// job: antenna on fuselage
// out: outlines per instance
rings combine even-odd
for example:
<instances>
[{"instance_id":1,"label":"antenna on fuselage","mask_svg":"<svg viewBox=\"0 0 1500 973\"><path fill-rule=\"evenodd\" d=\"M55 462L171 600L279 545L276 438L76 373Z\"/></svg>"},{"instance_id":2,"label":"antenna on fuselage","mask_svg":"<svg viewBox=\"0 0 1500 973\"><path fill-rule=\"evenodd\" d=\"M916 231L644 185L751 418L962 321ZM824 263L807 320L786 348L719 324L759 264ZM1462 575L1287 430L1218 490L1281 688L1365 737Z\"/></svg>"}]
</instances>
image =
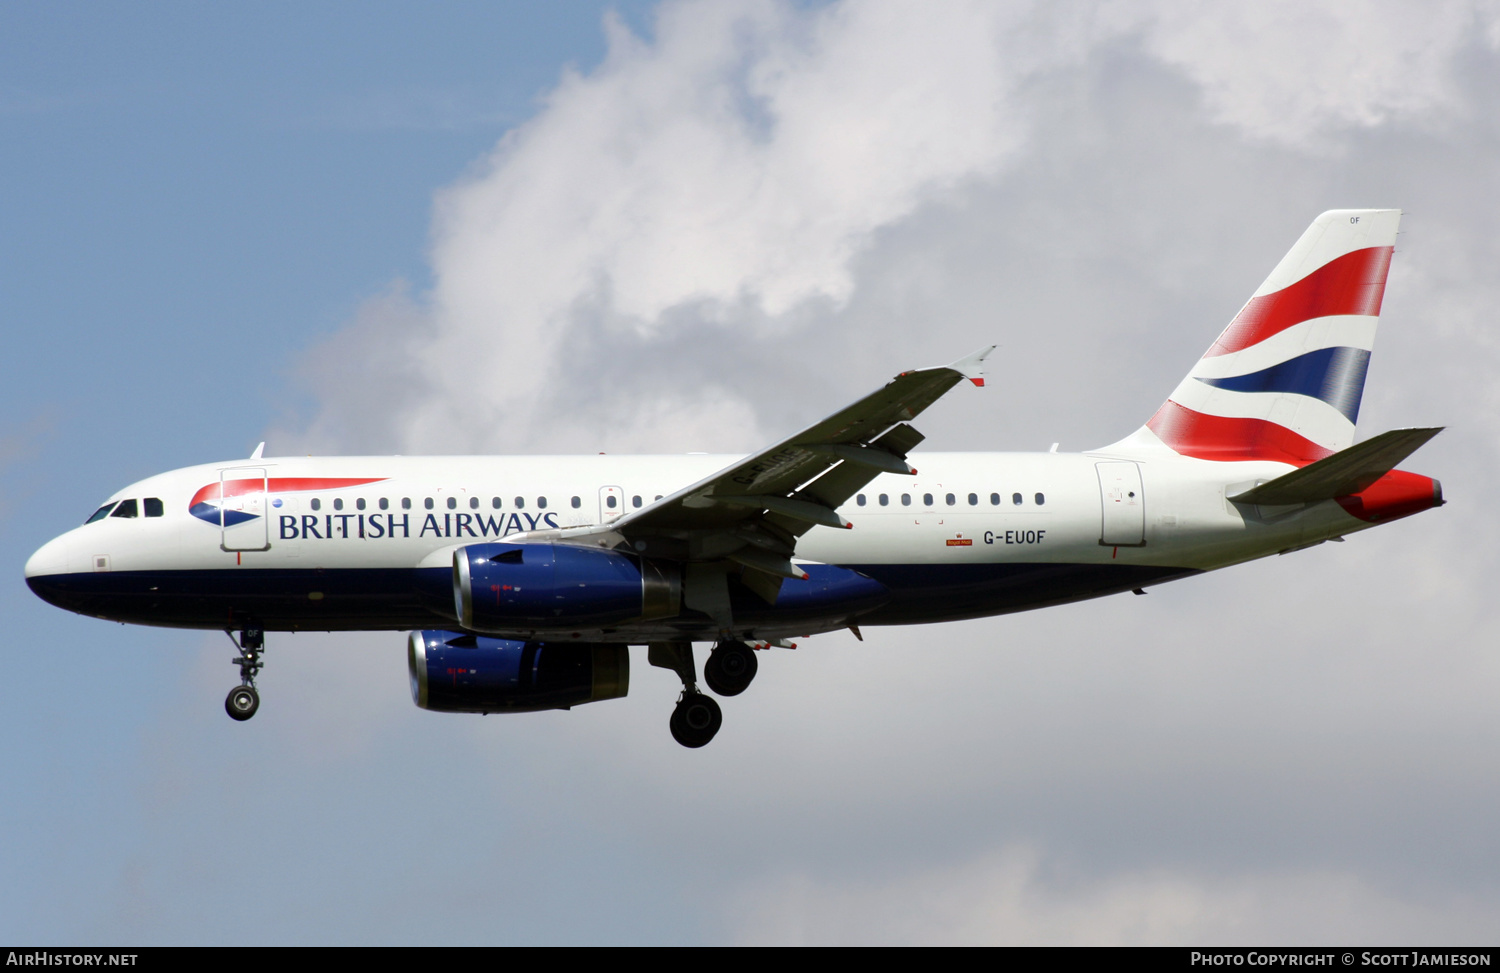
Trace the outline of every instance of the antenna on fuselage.
<instances>
[{"instance_id":1,"label":"antenna on fuselage","mask_svg":"<svg viewBox=\"0 0 1500 973\"><path fill-rule=\"evenodd\" d=\"M249 458L252 460L257 460L261 459L266 444L263 440L255 449Z\"/></svg>"}]
</instances>

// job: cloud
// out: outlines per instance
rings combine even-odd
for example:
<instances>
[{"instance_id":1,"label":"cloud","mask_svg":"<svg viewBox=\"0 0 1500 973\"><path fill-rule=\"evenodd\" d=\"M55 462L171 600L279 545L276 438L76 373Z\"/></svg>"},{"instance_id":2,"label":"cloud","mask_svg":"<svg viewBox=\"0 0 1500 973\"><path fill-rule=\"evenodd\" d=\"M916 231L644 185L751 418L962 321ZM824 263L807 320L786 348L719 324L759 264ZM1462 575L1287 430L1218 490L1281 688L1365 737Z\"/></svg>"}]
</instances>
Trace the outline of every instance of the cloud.
<instances>
[{"instance_id":1,"label":"cloud","mask_svg":"<svg viewBox=\"0 0 1500 973\"><path fill-rule=\"evenodd\" d=\"M1319 946L1336 941L1398 946L1417 941L1478 943L1474 930L1489 927L1497 902L1473 898L1421 901L1401 890L1376 888L1352 875L1315 871L1204 876L1164 869L1102 876L1069 876L1032 847L1016 846L972 862L845 884L823 882L803 873L748 888L729 908L734 938L741 944L1038 945L1140 946L1161 944Z\"/></svg>"},{"instance_id":2,"label":"cloud","mask_svg":"<svg viewBox=\"0 0 1500 973\"><path fill-rule=\"evenodd\" d=\"M1212 116L1255 137L1304 146L1330 147L1341 130L1397 122L1445 122L1475 106L1462 104L1454 77L1460 55L1479 43L1495 48L1495 11L1460 2L1416 8L1399 2L1309 4L1282 0L1225 10L1162 5L1143 15L1137 7L1127 9L1142 22L1144 47L1157 59L1185 73L1199 88Z\"/></svg>"},{"instance_id":3,"label":"cloud","mask_svg":"<svg viewBox=\"0 0 1500 973\"><path fill-rule=\"evenodd\" d=\"M269 438L319 451L744 450L820 417L904 366L937 363L999 338L990 387L957 391L921 419L932 449L1088 448L1124 435L1146 418L1317 211L1347 204L1408 206L1363 413L1365 435L1395 425L1453 422L1412 464L1442 477L1453 505L1363 536L1129 597L964 624L821 637L765 660L755 689L731 701L710 758L673 747L664 728L676 682L638 662L631 698L563 714L421 723L408 741L435 793L491 814L473 788L548 849L519 873L528 881L600 889L549 823L621 852L620 902L638 870L691 901L731 903L701 922L743 941L1327 941L1327 937L1494 938L1494 663L1488 650L1500 525L1477 513L1499 468L1491 208L1497 121L1479 111L1496 75L1494 8L1303 5L1245 9L839 4L810 9L754 2L663 5L650 38L609 21L609 56L594 72L565 74L539 111L436 199L430 290L392 286L301 363L312 412ZM322 726L369 705L376 676L365 671L289 737L326 741L307 762L371 761L380 793L383 719ZM356 652L351 638L321 653L272 657L310 708ZM477 916L498 903L477 886L464 897ZM480 834L471 851L517 868Z\"/></svg>"}]
</instances>

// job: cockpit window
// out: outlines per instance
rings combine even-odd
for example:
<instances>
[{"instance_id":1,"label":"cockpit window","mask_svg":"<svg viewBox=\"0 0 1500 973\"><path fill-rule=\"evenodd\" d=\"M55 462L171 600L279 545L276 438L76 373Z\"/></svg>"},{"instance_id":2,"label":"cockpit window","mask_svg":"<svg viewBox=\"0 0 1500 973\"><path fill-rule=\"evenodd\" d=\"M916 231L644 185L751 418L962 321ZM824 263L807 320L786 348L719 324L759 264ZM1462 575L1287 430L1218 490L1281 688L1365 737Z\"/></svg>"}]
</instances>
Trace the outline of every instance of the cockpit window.
<instances>
[{"instance_id":1,"label":"cockpit window","mask_svg":"<svg viewBox=\"0 0 1500 973\"><path fill-rule=\"evenodd\" d=\"M161 517L164 513L163 501L159 498L148 497L143 500L144 514L147 518L154 517Z\"/></svg>"},{"instance_id":2,"label":"cockpit window","mask_svg":"<svg viewBox=\"0 0 1500 973\"><path fill-rule=\"evenodd\" d=\"M138 516L138 501L133 499L121 501L110 516L112 517L125 518L134 518Z\"/></svg>"},{"instance_id":3,"label":"cockpit window","mask_svg":"<svg viewBox=\"0 0 1500 973\"><path fill-rule=\"evenodd\" d=\"M85 523L93 523L102 519L107 516L110 510L115 506L115 502L110 502L99 508Z\"/></svg>"}]
</instances>

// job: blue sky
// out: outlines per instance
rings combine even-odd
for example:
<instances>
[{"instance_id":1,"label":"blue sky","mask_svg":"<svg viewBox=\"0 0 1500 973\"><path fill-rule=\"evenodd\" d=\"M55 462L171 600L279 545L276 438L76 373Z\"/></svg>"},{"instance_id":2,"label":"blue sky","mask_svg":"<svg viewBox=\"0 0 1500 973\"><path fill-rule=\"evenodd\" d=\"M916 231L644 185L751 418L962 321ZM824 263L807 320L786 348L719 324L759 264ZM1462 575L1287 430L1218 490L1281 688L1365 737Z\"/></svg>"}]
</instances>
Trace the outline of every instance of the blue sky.
<instances>
[{"instance_id":1,"label":"blue sky","mask_svg":"<svg viewBox=\"0 0 1500 973\"><path fill-rule=\"evenodd\" d=\"M1494 942L1500 910L1493 597L1499 527L1480 501L1500 470L1500 351L1493 334L1500 27L1480 6L1286 3L1219 11L1149 5L789 5L736 3L397 6L11 5L0 10L1 563L9 564L0 715L0 933L12 941L71 943L614 942ZM675 680L638 663L629 698L561 713L475 719L420 712L410 702L399 634L271 636L257 719L233 725L221 709L235 673L223 634L129 628L63 614L30 596L20 574L26 556L126 483L168 468L268 452L502 452L746 450L829 412L895 372L1001 343L986 391L949 398L923 417L930 449L1081 449L1118 439L1146 418L1315 214L1356 205L1407 209L1361 418L1363 437L1397 425L1450 424L1411 464L1444 480L1449 507L1335 544L1118 599L960 625L824 636L766 659L710 749L683 751L665 733Z\"/></svg>"}]
</instances>

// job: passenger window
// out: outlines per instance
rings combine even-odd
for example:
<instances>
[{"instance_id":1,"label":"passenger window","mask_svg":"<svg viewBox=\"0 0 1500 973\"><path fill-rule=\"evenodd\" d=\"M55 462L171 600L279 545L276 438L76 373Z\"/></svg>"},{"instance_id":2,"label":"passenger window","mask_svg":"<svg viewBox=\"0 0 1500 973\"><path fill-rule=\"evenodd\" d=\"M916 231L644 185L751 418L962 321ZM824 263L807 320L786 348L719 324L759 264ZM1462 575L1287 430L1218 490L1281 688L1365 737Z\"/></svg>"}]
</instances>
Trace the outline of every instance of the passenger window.
<instances>
[{"instance_id":1,"label":"passenger window","mask_svg":"<svg viewBox=\"0 0 1500 973\"><path fill-rule=\"evenodd\" d=\"M164 514L164 507L161 498L145 498L143 502L145 517L162 517Z\"/></svg>"},{"instance_id":2,"label":"passenger window","mask_svg":"<svg viewBox=\"0 0 1500 973\"><path fill-rule=\"evenodd\" d=\"M433 498L429 497L424 499L424 508L431 511L434 507L434 503Z\"/></svg>"},{"instance_id":3,"label":"passenger window","mask_svg":"<svg viewBox=\"0 0 1500 973\"><path fill-rule=\"evenodd\" d=\"M1000 495L997 493L992 493L990 496L990 500L991 504L996 506L1000 505L1001 501Z\"/></svg>"},{"instance_id":4,"label":"passenger window","mask_svg":"<svg viewBox=\"0 0 1500 973\"><path fill-rule=\"evenodd\" d=\"M138 505L135 499L121 501L110 516L112 517L127 518L134 518L138 516Z\"/></svg>"},{"instance_id":5,"label":"passenger window","mask_svg":"<svg viewBox=\"0 0 1500 973\"><path fill-rule=\"evenodd\" d=\"M929 493L923 495L923 501L924 505L929 507L933 505L933 495Z\"/></svg>"},{"instance_id":6,"label":"passenger window","mask_svg":"<svg viewBox=\"0 0 1500 973\"><path fill-rule=\"evenodd\" d=\"M111 502L101 507L92 515L88 519L86 523L93 523L106 517L111 509L115 506L115 502Z\"/></svg>"},{"instance_id":7,"label":"passenger window","mask_svg":"<svg viewBox=\"0 0 1500 973\"><path fill-rule=\"evenodd\" d=\"M642 497L638 495L634 495L632 499L632 506L636 508L642 507Z\"/></svg>"},{"instance_id":8,"label":"passenger window","mask_svg":"<svg viewBox=\"0 0 1500 973\"><path fill-rule=\"evenodd\" d=\"M412 506L410 498L402 498L401 503L402 509L409 510Z\"/></svg>"},{"instance_id":9,"label":"passenger window","mask_svg":"<svg viewBox=\"0 0 1500 973\"><path fill-rule=\"evenodd\" d=\"M366 509L366 502L364 498L357 498L355 502L356 506L356 509L362 511Z\"/></svg>"},{"instance_id":10,"label":"passenger window","mask_svg":"<svg viewBox=\"0 0 1500 973\"><path fill-rule=\"evenodd\" d=\"M1014 493L1012 496L1012 501L1014 505L1021 505L1023 502L1023 498L1022 494L1018 493Z\"/></svg>"},{"instance_id":11,"label":"passenger window","mask_svg":"<svg viewBox=\"0 0 1500 973\"><path fill-rule=\"evenodd\" d=\"M662 495L656 495L654 500L660 500L662 499Z\"/></svg>"},{"instance_id":12,"label":"passenger window","mask_svg":"<svg viewBox=\"0 0 1500 973\"><path fill-rule=\"evenodd\" d=\"M577 509L581 507L581 499L577 496L573 496L570 502L572 508Z\"/></svg>"},{"instance_id":13,"label":"passenger window","mask_svg":"<svg viewBox=\"0 0 1500 973\"><path fill-rule=\"evenodd\" d=\"M335 498L333 501L333 509L341 511L344 506L342 498Z\"/></svg>"},{"instance_id":14,"label":"passenger window","mask_svg":"<svg viewBox=\"0 0 1500 973\"><path fill-rule=\"evenodd\" d=\"M310 501L310 509L317 511L321 509L321 502L319 498L312 498Z\"/></svg>"},{"instance_id":15,"label":"passenger window","mask_svg":"<svg viewBox=\"0 0 1500 973\"><path fill-rule=\"evenodd\" d=\"M515 507L518 509L524 509L524 498L519 496L515 498Z\"/></svg>"},{"instance_id":16,"label":"passenger window","mask_svg":"<svg viewBox=\"0 0 1500 973\"><path fill-rule=\"evenodd\" d=\"M501 508L502 504L501 498L495 495L492 499L492 508L497 510Z\"/></svg>"},{"instance_id":17,"label":"passenger window","mask_svg":"<svg viewBox=\"0 0 1500 973\"><path fill-rule=\"evenodd\" d=\"M479 497L475 496L470 498L470 502L469 505L471 509L478 509L480 505Z\"/></svg>"},{"instance_id":18,"label":"passenger window","mask_svg":"<svg viewBox=\"0 0 1500 973\"><path fill-rule=\"evenodd\" d=\"M956 498L954 494L950 493L946 495L946 501L947 505L951 506L956 504Z\"/></svg>"},{"instance_id":19,"label":"passenger window","mask_svg":"<svg viewBox=\"0 0 1500 973\"><path fill-rule=\"evenodd\" d=\"M911 494L901 494L901 501L904 506L909 506L911 503Z\"/></svg>"},{"instance_id":20,"label":"passenger window","mask_svg":"<svg viewBox=\"0 0 1500 973\"><path fill-rule=\"evenodd\" d=\"M547 498L544 496L537 498L537 503L538 509L545 509L547 506Z\"/></svg>"},{"instance_id":21,"label":"passenger window","mask_svg":"<svg viewBox=\"0 0 1500 973\"><path fill-rule=\"evenodd\" d=\"M1035 503L1039 506L1044 505L1045 501L1045 497L1043 493L1037 492L1034 497Z\"/></svg>"},{"instance_id":22,"label":"passenger window","mask_svg":"<svg viewBox=\"0 0 1500 973\"><path fill-rule=\"evenodd\" d=\"M447 505L448 509L452 510L457 508L457 501L456 497L450 495L447 499Z\"/></svg>"},{"instance_id":23,"label":"passenger window","mask_svg":"<svg viewBox=\"0 0 1500 973\"><path fill-rule=\"evenodd\" d=\"M606 497L606 508L613 510L616 506L616 497L610 495Z\"/></svg>"},{"instance_id":24,"label":"passenger window","mask_svg":"<svg viewBox=\"0 0 1500 973\"><path fill-rule=\"evenodd\" d=\"M388 499L383 497L378 500L378 506L380 510L387 510L389 507Z\"/></svg>"},{"instance_id":25,"label":"passenger window","mask_svg":"<svg viewBox=\"0 0 1500 973\"><path fill-rule=\"evenodd\" d=\"M879 495L878 501L881 506L887 506L889 502L889 498L887 494L883 493Z\"/></svg>"},{"instance_id":26,"label":"passenger window","mask_svg":"<svg viewBox=\"0 0 1500 973\"><path fill-rule=\"evenodd\" d=\"M857 505L862 507L866 505L866 499L865 495L861 493L857 495L856 499Z\"/></svg>"},{"instance_id":27,"label":"passenger window","mask_svg":"<svg viewBox=\"0 0 1500 973\"><path fill-rule=\"evenodd\" d=\"M968 496L968 501L969 505L973 506L978 505L978 496L974 493L970 493Z\"/></svg>"}]
</instances>

